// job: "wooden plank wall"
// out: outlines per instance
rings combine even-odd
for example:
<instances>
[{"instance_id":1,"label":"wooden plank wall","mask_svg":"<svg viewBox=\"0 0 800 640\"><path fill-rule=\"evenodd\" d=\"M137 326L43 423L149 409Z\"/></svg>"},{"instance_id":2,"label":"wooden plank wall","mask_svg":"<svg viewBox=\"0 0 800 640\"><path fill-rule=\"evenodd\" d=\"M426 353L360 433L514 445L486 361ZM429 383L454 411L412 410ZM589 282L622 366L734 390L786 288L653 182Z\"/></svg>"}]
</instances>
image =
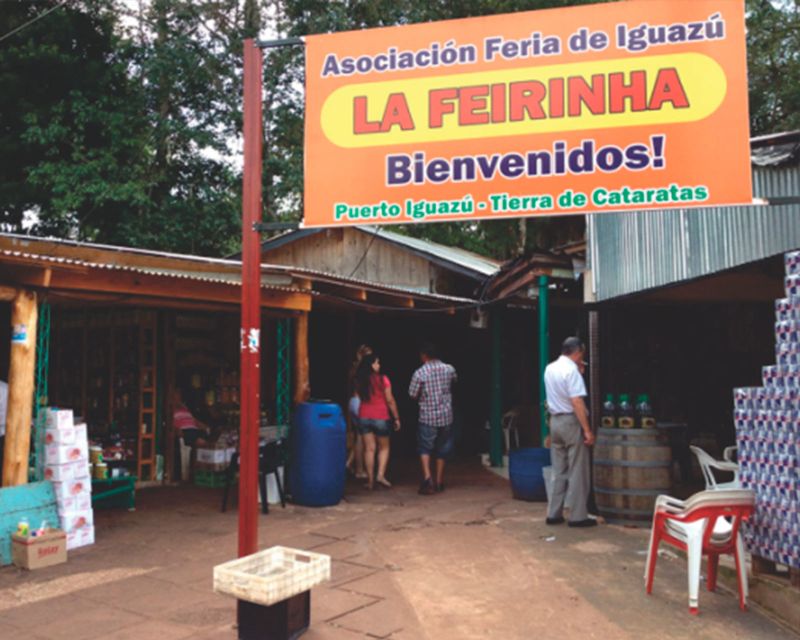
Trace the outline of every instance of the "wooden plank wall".
<instances>
[{"instance_id":1,"label":"wooden plank wall","mask_svg":"<svg viewBox=\"0 0 800 640\"><path fill-rule=\"evenodd\" d=\"M379 283L404 287L431 292L432 281L435 277L434 267L427 260L378 237L369 246L373 237L355 229L344 228L328 230L287 244L264 254L264 261L273 264L302 267Z\"/></svg>"}]
</instances>

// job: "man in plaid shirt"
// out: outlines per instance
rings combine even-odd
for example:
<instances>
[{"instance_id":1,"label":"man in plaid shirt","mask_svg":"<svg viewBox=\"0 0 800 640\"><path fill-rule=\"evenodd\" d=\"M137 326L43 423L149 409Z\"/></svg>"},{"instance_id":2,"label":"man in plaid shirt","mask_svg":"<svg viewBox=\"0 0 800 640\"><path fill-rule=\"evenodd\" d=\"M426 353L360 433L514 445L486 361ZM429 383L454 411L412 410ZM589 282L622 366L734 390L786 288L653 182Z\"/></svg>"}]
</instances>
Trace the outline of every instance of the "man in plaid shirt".
<instances>
[{"instance_id":1,"label":"man in plaid shirt","mask_svg":"<svg viewBox=\"0 0 800 640\"><path fill-rule=\"evenodd\" d=\"M409 387L409 395L419 402L418 446L423 474L423 480L419 490L421 495L428 495L444 490L443 477L446 459L451 455L454 446L452 388L458 377L454 367L441 361L434 346L426 343L420 350L420 358L423 364L413 375ZM436 453L436 481L432 479L430 460L433 453Z\"/></svg>"}]
</instances>

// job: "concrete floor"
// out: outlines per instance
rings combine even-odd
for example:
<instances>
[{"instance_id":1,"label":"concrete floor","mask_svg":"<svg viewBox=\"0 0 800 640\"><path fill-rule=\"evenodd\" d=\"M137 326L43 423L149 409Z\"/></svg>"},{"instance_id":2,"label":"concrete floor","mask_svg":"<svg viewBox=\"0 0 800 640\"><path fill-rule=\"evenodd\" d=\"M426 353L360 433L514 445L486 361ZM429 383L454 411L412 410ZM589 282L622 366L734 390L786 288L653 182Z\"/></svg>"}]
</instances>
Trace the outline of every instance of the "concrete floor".
<instances>
[{"instance_id":1,"label":"concrete floor","mask_svg":"<svg viewBox=\"0 0 800 640\"><path fill-rule=\"evenodd\" d=\"M670 554L659 560L653 596L645 596L642 578L647 532L611 526L584 530L545 526L544 504L512 501L507 482L474 464L455 464L446 493L429 497L417 496L415 470L409 465L394 474L395 488L369 493L356 484L349 486L347 500L332 508L275 507L260 519L260 545L282 544L329 554L333 560L333 579L312 592L312 629L303 637L309 640L384 638L395 640L573 638L637 638L778 639L798 637L754 610L741 613L731 592L700 593L700 617L687 613L685 561ZM234 639L235 601L212 593L212 566L235 557L237 513L219 514L220 491L188 487L141 490L136 511L96 511L97 545L71 553L69 563L29 573L10 567L0 569L0 638L53 639L127 638L180 639Z\"/></svg>"}]
</instances>

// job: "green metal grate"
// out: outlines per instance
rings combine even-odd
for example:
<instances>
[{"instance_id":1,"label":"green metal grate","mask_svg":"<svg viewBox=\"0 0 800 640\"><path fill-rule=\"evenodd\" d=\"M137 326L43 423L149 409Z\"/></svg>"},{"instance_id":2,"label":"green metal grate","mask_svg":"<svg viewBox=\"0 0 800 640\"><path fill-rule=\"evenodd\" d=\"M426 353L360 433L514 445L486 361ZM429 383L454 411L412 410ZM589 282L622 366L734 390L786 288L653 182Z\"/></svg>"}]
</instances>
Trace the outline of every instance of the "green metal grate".
<instances>
[{"instance_id":1,"label":"green metal grate","mask_svg":"<svg viewBox=\"0 0 800 640\"><path fill-rule=\"evenodd\" d=\"M45 301L40 304L38 315L35 379L35 394L33 412L33 419L34 430L31 449L30 470L31 481L40 481L44 479L45 414L43 410L48 404L49 387L48 383L51 324L51 311L49 303Z\"/></svg>"},{"instance_id":2,"label":"green metal grate","mask_svg":"<svg viewBox=\"0 0 800 640\"><path fill-rule=\"evenodd\" d=\"M291 319L279 319L276 324L276 374L275 413L275 425L287 425L289 421L289 415L291 404L291 351Z\"/></svg>"}]
</instances>

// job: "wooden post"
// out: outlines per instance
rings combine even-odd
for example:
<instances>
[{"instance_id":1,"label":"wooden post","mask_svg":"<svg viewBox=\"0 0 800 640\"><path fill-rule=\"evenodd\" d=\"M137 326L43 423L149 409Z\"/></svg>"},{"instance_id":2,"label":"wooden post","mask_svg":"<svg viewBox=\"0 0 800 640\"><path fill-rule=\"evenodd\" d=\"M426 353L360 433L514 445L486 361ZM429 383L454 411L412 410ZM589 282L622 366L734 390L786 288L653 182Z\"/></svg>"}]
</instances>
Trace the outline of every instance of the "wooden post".
<instances>
[{"instance_id":1,"label":"wooden post","mask_svg":"<svg viewBox=\"0 0 800 640\"><path fill-rule=\"evenodd\" d=\"M599 427L602 407L600 379L600 356L599 333L599 312L595 310L589 312L589 343L588 347L589 353L590 406L590 420L592 429L595 433Z\"/></svg>"},{"instance_id":2,"label":"wooden post","mask_svg":"<svg viewBox=\"0 0 800 640\"><path fill-rule=\"evenodd\" d=\"M307 401L310 397L310 390L308 342L308 313L302 312L296 319L295 343L294 390L294 402L297 404Z\"/></svg>"},{"instance_id":3,"label":"wooden post","mask_svg":"<svg viewBox=\"0 0 800 640\"><path fill-rule=\"evenodd\" d=\"M263 55L254 40L245 38L243 79L244 87L243 112L243 128L244 150L242 210L242 267L240 349L240 417L238 556L243 557L256 552L258 547L258 470L261 373L260 368L261 297L260 238L255 226L262 218L262 146L263 139L262 102Z\"/></svg>"},{"instance_id":4,"label":"wooden post","mask_svg":"<svg viewBox=\"0 0 800 640\"><path fill-rule=\"evenodd\" d=\"M502 309L494 309L490 319L492 335L491 397L490 420L490 462L492 467L503 467L502 395Z\"/></svg>"},{"instance_id":5,"label":"wooden post","mask_svg":"<svg viewBox=\"0 0 800 640\"><path fill-rule=\"evenodd\" d=\"M175 468L176 442L174 423L174 394L176 378L175 330L174 332L175 312L167 311L163 316L162 325L164 352L164 369L165 383L162 387L165 394L163 405L163 416L162 421L165 427L164 434L165 467L164 482L175 482L180 480L182 471L179 469L177 473Z\"/></svg>"},{"instance_id":6,"label":"wooden post","mask_svg":"<svg viewBox=\"0 0 800 640\"><path fill-rule=\"evenodd\" d=\"M36 348L37 310L37 297L35 292L19 290L12 302L11 317L11 344L8 389L8 403L4 458L2 478L4 487L27 484L28 478L31 426L34 389L34 379Z\"/></svg>"}]
</instances>

